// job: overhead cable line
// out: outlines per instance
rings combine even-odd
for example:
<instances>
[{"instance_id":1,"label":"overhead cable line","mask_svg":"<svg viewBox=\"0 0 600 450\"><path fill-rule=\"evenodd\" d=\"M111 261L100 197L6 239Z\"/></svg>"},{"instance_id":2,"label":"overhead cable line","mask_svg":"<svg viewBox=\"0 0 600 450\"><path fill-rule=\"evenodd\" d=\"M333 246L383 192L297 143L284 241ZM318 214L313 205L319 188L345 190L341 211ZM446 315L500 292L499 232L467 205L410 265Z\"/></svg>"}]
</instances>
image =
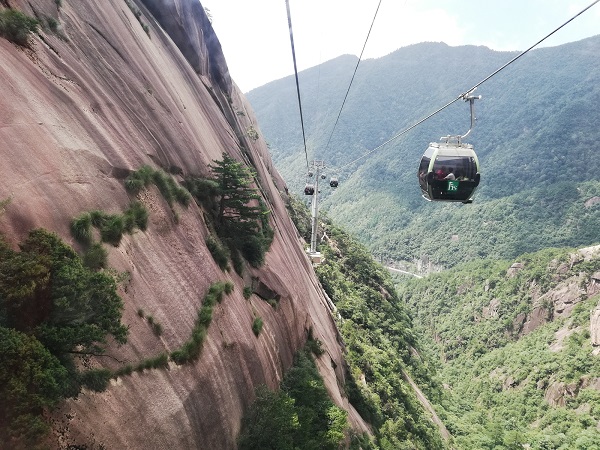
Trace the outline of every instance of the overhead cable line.
<instances>
[{"instance_id":1,"label":"overhead cable line","mask_svg":"<svg viewBox=\"0 0 600 450\"><path fill-rule=\"evenodd\" d=\"M400 137L421 124L432 117L462 98L464 94L460 94L462 95L458 97L417 122L409 127L386 141L370 151L366 153L354 160L346 164L339 169L340 171L346 167L360 160L373 153L394 140Z\"/></svg>"},{"instance_id":2,"label":"overhead cable line","mask_svg":"<svg viewBox=\"0 0 600 450\"><path fill-rule=\"evenodd\" d=\"M381 4L381 0L379 2L376 10L370 27L367 35L361 52L358 61L356 65L351 79L343 101L337 117L330 135L325 147L325 152L328 147L331 140L345 104L347 98L354 79L368 41L371 32L376 18Z\"/></svg>"},{"instance_id":3,"label":"overhead cable line","mask_svg":"<svg viewBox=\"0 0 600 450\"><path fill-rule=\"evenodd\" d=\"M286 6L291 46L293 59L295 78L297 93L300 117L302 132L303 139L304 149L306 160L307 172L310 170L306 142L305 132L301 100L297 67L293 34L292 28L291 15L289 5L289 0L286 0Z\"/></svg>"},{"instance_id":4,"label":"overhead cable line","mask_svg":"<svg viewBox=\"0 0 600 450\"><path fill-rule=\"evenodd\" d=\"M394 140L400 137L440 112L459 100L466 100L470 93L504 69L527 53L565 26L599 2L600 0L595 0L595 1L541 39L524 51L519 54L468 90L427 116L391 138L365 154L341 167L340 170L366 157Z\"/></svg>"}]
</instances>

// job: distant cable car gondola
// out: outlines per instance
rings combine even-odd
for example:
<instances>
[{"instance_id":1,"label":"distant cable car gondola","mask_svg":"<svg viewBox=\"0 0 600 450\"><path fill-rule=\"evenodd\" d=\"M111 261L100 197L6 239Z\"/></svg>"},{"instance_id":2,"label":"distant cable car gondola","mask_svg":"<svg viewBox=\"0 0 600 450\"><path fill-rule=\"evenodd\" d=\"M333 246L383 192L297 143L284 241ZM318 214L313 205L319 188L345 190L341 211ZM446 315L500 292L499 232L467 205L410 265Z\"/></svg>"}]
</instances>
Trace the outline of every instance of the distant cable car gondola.
<instances>
[{"instance_id":1,"label":"distant cable car gondola","mask_svg":"<svg viewBox=\"0 0 600 450\"><path fill-rule=\"evenodd\" d=\"M339 187L338 186L338 178L334 176L333 175L330 179L330 187L335 188Z\"/></svg>"},{"instance_id":2,"label":"distant cable car gondola","mask_svg":"<svg viewBox=\"0 0 600 450\"><path fill-rule=\"evenodd\" d=\"M304 191L305 195L313 195L315 191L314 185L310 184L306 184Z\"/></svg>"},{"instance_id":3,"label":"distant cable car gondola","mask_svg":"<svg viewBox=\"0 0 600 450\"><path fill-rule=\"evenodd\" d=\"M480 169L477 156L472 145L461 142L471 131L475 123L474 108L474 100L482 97L472 96L467 93L462 97L470 102L471 126L467 133L462 136L447 136L439 143L430 143L422 157L417 175L423 197L430 201L443 201L472 203L474 193L480 182Z\"/></svg>"}]
</instances>

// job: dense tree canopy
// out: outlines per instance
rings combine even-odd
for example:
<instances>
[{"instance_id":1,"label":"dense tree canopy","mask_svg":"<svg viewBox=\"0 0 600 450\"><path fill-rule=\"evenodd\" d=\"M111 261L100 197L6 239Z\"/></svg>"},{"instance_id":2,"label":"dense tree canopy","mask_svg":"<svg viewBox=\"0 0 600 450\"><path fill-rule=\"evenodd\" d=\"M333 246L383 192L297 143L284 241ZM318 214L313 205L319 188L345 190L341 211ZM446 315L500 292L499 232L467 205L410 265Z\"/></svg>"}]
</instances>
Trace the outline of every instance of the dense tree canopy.
<instances>
[{"instance_id":1,"label":"dense tree canopy","mask_svg":"<svg viewBox=\"0 0 600 450\"><path fill-rule=\"evenodd\" d=\"M399 284L401 300L413 310L413 320L425 354L432 361L438 361L438 374L447 387L435 402L439 413L453 436L458 449L520 449L527 444L532 449L585 449L600 448L600 436L596 428L600 415L600 392L589 383L600 373L600 358L594 355L590 339L590 311L598 302L598 296L587 299L582 295L569 317L554 317L555 304L545 294L567 279L574 279L584 293L591 276L600 269L600 259L585 261L565 249L548 249L535 253L522 255L515 261L481 261L464 264L446 272ZM539 327L525 335L524 326L534 314L541 322ZM514 262L520 263L511 269Z\"/></svg>"},{"instance_id":2,"label":"dense tree canopy","mask_svg":"<svg viewBox=\"0 0 600 450\"><path fill-rule=\"evenodd\" d=\"M331 400L310 353L308 347L296 354L294 364L286 373L278 391L274 392L261 385L256 391L256 398L243 420L243 427L239 440L239 450L261 450L265 449L278 450L337 450L344 441L347 428L346 412L335 406Z\"/></svg>"},{"instance_id":3,"label":"dense tree canopy","mask_svg":"<svg viewBox=\"0 0 600 450\"><path fill-rule=\"evenodd\" d=\"M76 368L73 354L102 353L108 335L112 335L117 342L125 343L128 329L120 322L123 303L116 291L117 286L114 278L106 272L96 272L86 268L75 251L63 243L57 235L37 228L20 245L20 251L13 251L5 241L0 241L0 434L7 445L17 447L34 441L48 429L39 416L44 408L52 407L62 398L77 395L83 385L96 389L102 389L106 382L106 375L99 384L98 378Z\"/></svg>"},{"instance_id":4,"label":"dense tree canopy","mask_svg":"<svg viewBox=\"0 0 600 450\"><path fill-rule=\"evenodd\" d=\"M63 397L68 385L68 376L67 369L35 337L24 334L14 329L0 326L0 354L2 358L0 365L0 432L4 444L8 444L18 438L29 437L34 439L40 434L46 431L48 427L40 416L44 408L54 406Z\"/></svg>"}]
</instances>

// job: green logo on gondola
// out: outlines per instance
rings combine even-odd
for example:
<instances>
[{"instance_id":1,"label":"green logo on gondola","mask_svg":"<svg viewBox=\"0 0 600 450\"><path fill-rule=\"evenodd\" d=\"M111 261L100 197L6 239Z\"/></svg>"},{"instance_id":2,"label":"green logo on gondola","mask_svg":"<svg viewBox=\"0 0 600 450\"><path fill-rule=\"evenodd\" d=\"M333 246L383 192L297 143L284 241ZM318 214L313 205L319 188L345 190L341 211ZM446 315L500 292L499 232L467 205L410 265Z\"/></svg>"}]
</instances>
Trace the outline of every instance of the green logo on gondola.
<instances>
[{"instance_id":1,"label":"green logo on gondola","mask_svg":"<svg viewBox=\"0 0 600 450\"><path fill-rule=\"evenodd\" d=\"M447 191L449 192L458 190L459 182L460 181L456 181L452 180L453 181L448 181L448 186Z\"/></svg>"}]
</instances>

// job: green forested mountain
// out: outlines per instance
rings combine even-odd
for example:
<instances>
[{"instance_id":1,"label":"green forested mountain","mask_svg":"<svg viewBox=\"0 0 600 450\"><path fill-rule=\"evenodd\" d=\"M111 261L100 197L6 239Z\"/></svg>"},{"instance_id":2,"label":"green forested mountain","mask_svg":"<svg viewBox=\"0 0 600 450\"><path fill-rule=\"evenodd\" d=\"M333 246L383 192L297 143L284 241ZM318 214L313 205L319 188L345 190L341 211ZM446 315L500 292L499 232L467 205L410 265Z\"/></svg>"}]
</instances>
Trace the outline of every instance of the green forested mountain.
<instances>
[{"instance_id":1,"label":"green forested mountain","mask_svg":"<svg viewBox=\"0 0 600 450\"><path fill-rule=\"evenodd\" d=\"M434 380L433 373L427 361L420 358L412 322L405 305L399 300L387 271L373 260L366 248L342 230L331 224L327 224L328 244L321 246L325 260L317 269L321 284L337 308L338 325L347 350L348 378L346 389L349 401L372 427L375 439L369 444L362 442L361 448L374 450L431 449L445 447L439 431L432 422L430 415L419 402L408 378L414 379L432 400L440 398L441 385Z\"/></svg>"},{"instance_id":2,"label":"green forested mountain","mask_svg":"<svg viewBox=\"0 0 600 450\"><path fill-rule=\"evenodd\" d=\"M598 303L597 281L600 259L586 257L584 252L562 249L547 249L536 253L523 255L514 261L479 261L463 264L445 272L399 285L401 300L412 314L415 330L430 361L438 361L438 375L444 382L444 394L435 407L453 436L456 449L600 449L600 435L597 427L600 419L600 360L590 341L590 312Z\"/></svg>"},{"instance_id":3,"label":"green forested mountain","mask_svg":"<svg viewBox=\"0 0 600 450\"><path fill-rule=\"evenodd\" d=\"M471 46L453 48L441 43L424 43L403 48L383 58L362 62L335 132L331 131L357 59L346 55L299 74L309 159L325 160L341 181L337 191L322 187L323 206L335 222L360 238L375 255L387 261L433 263L451 269L397 285L400 294L382 298L363 286L351 290L358 277L367 286L380 275L354 259L355 248L337 228L328 228L329 246L321 245L326 262L316 270L342 316L340 327L348 348L348 357L359 391L349 389L349 399L375 426L376 445L385 448L409 441L428 448L485 449L600 449L599 351L591 343L590 312L598 303L599 258L588 258L568 247L579 247L600 241L599 121L600 81L600 36L574 43L530 52L483 84L476 92L484 97L476 102L477 124L467 141L475 146L482 166L482 183L473 205L430 203L421 198L415 174L421 155L429 143L449 134L464 134L469 127L468 104L457 102L410 132L359 161L352 162L458 96L519 54ZM303 192L306 164L292 76L269 84L248 93L277 165L293 191ZM442 441L427 428L412 429L424 419L399 374L406 371L425 392L452 437ZM307 231L308 219L297 216L303 236ZM356 392L376 403L362 404Z\"/></svg>"},{"instance_id":4,"label":"green forested mountain","mask_svg":"<svg viewBox=\"0 0 600 450\"><path fill-rule=\"evenodd\" d=\"M419 345L407 307L399 298L389 274L381 265L375 262L366 247L327 220L323 225L328 240L320 246L324 259L316 270L323 288L335 307L331 307L346 350L344 392L349 402L368 424L370 433L344 430L346 416L331 403L313 362L312 358L328 358L318 340L313 340L310 332L306 348L296 356L294 367L286 374L277 393L261 390L257 391L257 401L244 419L239 450L273 448L282 449L339 449L345 431L350 450L363 450L440 449L447 448L449 438L447 430L436 415L437 425L432 419L432 411L424 406L412 384L416 383L433 403L442 404L442 386L427 359L421 357ZM308 211L300 202L292 201L288 206L294 221L302 231Z\"/></svg>"},{"instance_id":5,"label":"green forested mountain","mask_svg":"<svg viewBox=\"0 0 600 450\"><path fill-rule=\"evenodd\" d=\"M384 57L362 61L336 128L331 132L358 58L346 55L299 73L309 159L323 159L340 178L340 186L333 194L328 186L321 191L330 216L364 241L376 255L389 261L428 261L448 267L467 260L487 257L510 258L549 246L577 246L595 243L600 235L600 204L594 202L600 195L598 145L600 138L600 68L596 56L600 51L600 36L556 47L533 50L484 83L476 92L484 97L476 103L477 125L466 141L474 145L482 165L482 183L473 205L429 203L421 198L415 175L419 160L428 143L448 134L464 134L469 128L469 107L459 100L418 127L357 162L352 162L468 90L518 54L473 46L450 47L442 43L423 43L402 48ZM292 190L300 193L305 182L306 165L293 76L267 84L248 93L275 161Z\"/></svg>"},{"instance_id":6,"label":"green forested mountain","mask_svg":"<svg viewBox=\"0 0 600 450\"><path fill-rule=\"evenodd\" d=\"M373 440L362 442L362 448L385 449L411 448L476 450L521 449L543 450L600 449L600 360L598 356L598 325L590 315L600 300L600 245L580 250L549 248L510 260L485 259L460 264L448 270L419 279L400 280L394 288L383 268L372 260L367 249L327 219L323 224L325 239L320 248L325 260L316 269L323 287L337 308L338 325L347 350L348 376L346 391L350 402L373 427ZM436 432L411 387L408 377L413 379L429 399L444 427ZM306 211L292 203L295 221L300 225L307 221Z\"/></svg>"}]
</instances>

